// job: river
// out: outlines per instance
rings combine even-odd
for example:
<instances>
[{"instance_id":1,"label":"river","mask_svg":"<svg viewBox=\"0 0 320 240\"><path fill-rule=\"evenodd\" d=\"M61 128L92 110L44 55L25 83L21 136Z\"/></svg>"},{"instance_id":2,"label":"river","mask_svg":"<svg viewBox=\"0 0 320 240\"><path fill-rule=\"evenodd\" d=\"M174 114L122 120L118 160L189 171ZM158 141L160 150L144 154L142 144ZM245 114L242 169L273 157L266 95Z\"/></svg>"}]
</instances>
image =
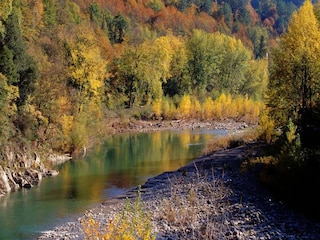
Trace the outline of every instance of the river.
<instances>
[{"instance_id":1,"label":"river","mask_svg":"<svg viewBox=\"0 0 320 240\"><path fill-rule=\"evenodd\" d=\"M195 130L171 131L163 131L148 133L138 133L118 134L110 137L102 144L95 148L84 158L72 160L58 167L60 174L56 177L44 179L39 185L31 189L26 189L8 194L0 199L0 239L36 239L41 233L78 216L87 209L100 203L105 199L120 194L133 187L143 183L149 178L165 171L174 170L185 165L200 156L205 144L218 136L226 134L228 131L197 129Z\"/></svg>"}]
</instances>

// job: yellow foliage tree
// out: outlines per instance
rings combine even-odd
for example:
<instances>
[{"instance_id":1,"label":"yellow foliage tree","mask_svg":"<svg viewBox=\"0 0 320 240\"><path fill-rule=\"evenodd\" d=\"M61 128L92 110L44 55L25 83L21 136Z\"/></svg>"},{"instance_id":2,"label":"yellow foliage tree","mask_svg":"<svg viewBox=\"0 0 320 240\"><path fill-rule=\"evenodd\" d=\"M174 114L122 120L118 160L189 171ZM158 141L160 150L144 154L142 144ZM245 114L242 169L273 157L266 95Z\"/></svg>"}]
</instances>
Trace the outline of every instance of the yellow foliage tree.
<instances>
[{"instance_id":1,"label":"yellow foliage tree","mask_svg":"<svg viewBox=\"0 0 320 240\"><path fill-rule=\"evenodd\" d=\"M204 103L202 109L202 118L207 120L212 119L214 111L214 103L211 97L208 97Z\"/></svg>"},{"instance_id":2,"label":"yellow foliage tree","mask_svg":"<svg viewBox=\"0 0 320 240\"><path fill-rule=\"evenodd\" d=\"M184 95L182 98L178 109L180 114L182 118L190 118L190 114L192 109L192 104L191 99L189 95Z\"/></svg>"},{"instance_id":3,"label":"yellow foliage tree","mask_svg":"<svg viewBox=\"0 0 320 240\"><path fill-rule=\"evenodd\" d=\"M163 97L162 104L162 109L163 117L166 119L174 119L176 116L176 108L174 104L171 99L170 99L166 97L164 99Z\"/></svg>"},{"instance_id":4,"label":"yellow foliage tree","mask_svg":"<svg viewBox=\"0 0 320 240\"><path fill-rule=\"evenodd\" d=\"M70 152L72 149L72 145L71 134L73 129L74 121L74 117L72 116L63 114L60 118L59 121L60 124L62 129L62 138L59 139L54 147L62 150L66 152Z\"/></svg>"},{"instance_id":5,"label":"yellow foliage tree","mask_svg":"<svg viewBox=\"0 0 320 240\"><path fill-rule=\"evenodd\" d=\"M10 14L12 10L12 1L14 0L1 0L0 5L0 35L3 35L5 32L5 27L3 25L2 21L5 21Z\"/></svg>"},{"instance_id":6,"label":"yellow foliage tree","mask_svg":"<svg viewBox=\"0 0 320 240\"><path fill-rule=\"evenodd\" d=\"M15 103L15 101L18 97L19 95L18 91L18 87L10 85L7 84L7 79L1 72L0 74L0 143L5 142L11 137L10 131L11 132L13 132L13 125L10 120L10 116L11 117L15 115L17 111L17 107Z\"/></svg>"},{"instance_id":7,"label":"yellow foliage tree","mask_svg":"<svg viewBox=\"0 0 320 240\"><path fill-rule=\"evenodd\" d=\"M2 20L6 20L8 16L8 14L9 16L12 10L12 4L13 0L2 0L0 3L0 19Z\"/></svg>"},{"instance_id":8,"label":"yellow foliage tree","mask_svg":"<svg viewBox=\"0 0 320 240\"><path fill-rule=\"evenodd\" d=\"M199 119L201 118L201 109L202 109L201 105L199 101L196 97L192 97L191 101L191 105L190 118Z\"/></svg>"},{"instance_id":9,"label":"yellow foliage tree","mask_svg":"<svg viewBox=\"0 0 320 240\"><path fill-rule=\"evenodd\" d=\"M123 78L127 85L129 102L129 107L131 107L135 104L149 104L154 100L152 99L162 98L163 93L162 88L162 83L167 81L171 74L172 59L178 46L182 44L180 38L169 35L146 41L136 46L129 45L125 47L125 49L119 60L119 68L120 76Z\"/></svg>"},{"instance_id":10,"label":"yellow foliage tree","mask_svg":"<svg viewBox=\"0 0 320 240\"><path fill-rule=\"evenodd\" d=\"M74 31L76 31L75 38L67 39L67 50L69 67L68 68L68 75L71 82L77 90L78 92L79 111L81 111L83 105L91 99L99 105L102 99L104 82L103 81L106 74L106 66L107 62L101 56L100 52L100 48L98 47L92 31L84 26L78 26L80 27Z\"/></svg>"},{"instance_id":11,"label":"yellow foliage tree","mask_svg":"<svg viewBox=\"0 0 320 240\"><path fill-rule=\"evenodd\" d=\"M157 119L158 117L158 120L161 116L162 112L162 99L157 98L153 103L152 108L153 111Z\"/></svg>"},{"instance_id":12,"label":"yellow foliage tree","mask_svg":"<svg viewBox=\"0 0 320 240\"><path fill-rule=\"evenodd\" d=\"M43 21L44 8L42 0L23 0L22 10L23 14L22 16L23 22L22 20L23 32L24 36L29 39L36 37L39 35L41 27L43 27Z\"/></svg>"},{"instance_id":13,"label":"yellow foliage tree","mask_svg":"<svg viewBox=\"0 0 320 240\"><path fill-rule=\"evenodd\" d=\"M290 118L295 122L298 118L302 122L306 112L311 113L313 107L319 102L320 80L320 34L319 25L314 13L312 4L310 0L306 0L299 10L293 13L292 17L288 26L288 31L282 35L279 45L272 53L272 64L270 68L270 76L268 88L268 105L270 108L270 113L274 120L277 126L285 126ZM306 126L312 123L305 123Z\"/></svg>"}]
</instances>

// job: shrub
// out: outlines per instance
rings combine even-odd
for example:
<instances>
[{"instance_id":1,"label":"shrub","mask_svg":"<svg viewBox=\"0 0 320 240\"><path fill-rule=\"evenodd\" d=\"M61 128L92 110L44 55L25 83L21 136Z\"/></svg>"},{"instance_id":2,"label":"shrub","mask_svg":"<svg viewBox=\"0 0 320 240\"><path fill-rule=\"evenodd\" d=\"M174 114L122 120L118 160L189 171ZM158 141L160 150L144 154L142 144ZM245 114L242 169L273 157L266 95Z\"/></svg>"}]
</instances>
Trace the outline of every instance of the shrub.
<instances>
[{"instance_id":1,"label":"shrub","mask_svg":"<svg viewBox=\"0 0 320 240\"><path fill-rule=\"evenodd\" d=\"M101 225L99 221L95 220L92 215L88 214L82 222L82 226L85 234L85 239L93 239L116 240L134 240L139 239L148 240L152 240L156 239L156 237L152 230L151 222L151 218L145 210L143 205L141 201L141 197L140 186L139 188L135 202L130 202L127 197L126 203L124 209L120 212L116 213L115 217L109 220L105 225Z\"/></svg>"},{"instance_id":2,"label":"shrub","mask_svg":"<svg viewBox=\"0 0 320 240\"><path fill-rule=\"evenodd\" d=\"M203 105L202 114L202 118L205 119L212 119L213 111L214 111L213 106L213 101L211 97L208 97L204 103Z\"/></svg>"},{"instance_id":3,"label":"shrub","mask_svg":"<svg viewBox=\"0 0 320 240\"><path fill-rule=\"evenodd\" d=\"M162 101L162 113L164 118L167 119L172 119L176 118L177 111L175 105L171 99L165 97Z\"/></svg>"},{"instance_id":4,"label":"shrub","mask_svg":"<svg viewBox=\"0 0 320 240\"><path fill-rule=\"evenodd\" d=\"M159 98L155 100L152 106L152 109L154 113L156 118L159 119L161 117L162 111L162 99L159 99Z\"/></svg>"},{"instance_id":5,"label":"shrub","mask_svg":"<svg viewBox=\"0 0 320 240\"><path fill-rule=\"evenodd\" d=\"M259 126L257 132L258 130L259 137L260 139L269 143L272 141L272 137L274 132L274 121L271 119L269 117L266 113L263 113L260 118L259 122Z\"/></svg>"},{"instance_id":6,"label":"shrub","mask_svg":"<svg viewBox=\"0 0 320 240\"><path fill-rule=\"evenodd\" d=\"M181 116L181 117L185 119L186 118L190 118L190 116L192 108L192 103L189 95L184 95L182 98L178 109Z\"/></svg>"}]
</instances>

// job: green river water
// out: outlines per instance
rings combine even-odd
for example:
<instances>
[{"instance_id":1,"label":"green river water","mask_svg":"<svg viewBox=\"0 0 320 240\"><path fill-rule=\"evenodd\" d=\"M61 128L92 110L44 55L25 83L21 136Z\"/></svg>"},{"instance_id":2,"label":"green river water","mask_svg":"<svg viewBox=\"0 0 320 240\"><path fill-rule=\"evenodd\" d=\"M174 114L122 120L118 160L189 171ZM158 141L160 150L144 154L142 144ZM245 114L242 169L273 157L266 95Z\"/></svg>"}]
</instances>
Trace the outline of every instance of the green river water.
<instances>
[{"instance_id":1,"label":"green river water","mask_svg":"<svg viewBox=\"0 0 320 240\"><path fill-rule=\"evenodd\" d=\"M170 131L162 131L150 133L119 134L110 137L105 142L94 149L84 159L74 159L58 167L60 174L56 177L46 178L37 186L31 189L26 189L8 194L0 199L0 239L10 240L15 239L35 239L43 232L51 229L82 214L85 210L98 204L109 197L122 193L128 189L143 183L149 178L165 171L174 170L190 162L200 156L205 144L218 136L228 133L222 130L210 130L196 129L198 130Z\"/></svg>"}]
</instances>

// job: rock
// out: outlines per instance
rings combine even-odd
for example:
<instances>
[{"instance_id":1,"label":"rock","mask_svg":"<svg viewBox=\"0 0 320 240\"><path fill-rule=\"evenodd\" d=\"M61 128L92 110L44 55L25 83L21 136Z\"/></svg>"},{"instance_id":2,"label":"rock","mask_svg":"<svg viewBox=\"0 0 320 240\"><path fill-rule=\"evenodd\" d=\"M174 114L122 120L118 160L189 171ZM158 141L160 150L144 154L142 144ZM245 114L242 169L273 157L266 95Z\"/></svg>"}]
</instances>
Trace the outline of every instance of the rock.
<instances>
[{"instance_id":1,"label":"rock","mask_svg":"<svg viewBox=\"0 0 320 240\"><path fill-rule=\"evenodd\" d=\"M18 184L20 188L22 188L24 184L25 185L27 182L21 177L21 173L17 172L14 172L12 175L13 178L15 182L16 183Z\"/></svg>"},{"instance_id":2,"label":"rock","mask_svg":"<svg viewBox=\"0 0 320 240\"><path fill-rule=\"evenodd\" d=\"M12 173L10 169L9 168L5 168L5 171L7 175L9 182L10 188L11 186L11 191L15 191L19 189L19 186L15 181L12 176Z\"/></svg>"},{"instance_id":3,"label":"rock","mask_svg":"<svg viewBox=\"0 0 320 240\"><path fill-rule=\"evenodd\" d=\"M35 155L35 161L36 165L37 165L41 164L41 160L38 154L36 152L34 153Z\"/></svg>"},{"instance_id":4,"label":"rock","mask_svg":"<svg viewBox=\"0 0 320 240\"><path fill-rule=\"evenodd\" d=\"M59 172L55 170L47 170L38 153L29 151L25 146L19 149L11 148L7 147L3 155L6 165L5 167L1 166L0 173L0 195L3 195L11 191L16 191L22 188L30 188L37 184L46 176L57 176ZM69 154L61 155L55 154L51 154L47 158L51 163L51 167L63 163L73 158Z\"/></svg>"},{"instance_id":5,"label":"rock","mask_svg":"<svg viewBox=\"0 0 320 240\"><path fill-rule=\"evenodd\" d=\"M58 175L60 173L56 170L51 170L47 171L46 175L49 176L53 177Z\"/></svg>"},{"instance_id":6,"label":"rock","mask_svg":"<svg viewBox=\"0 0 320 240\"><path fill-rule=\"evenodd\" d=\"M9 180L6 173L3 169L1 165L0 168L0 193L2 192L7 193L11 191L11 186L10 188Z\"/></svg>"},{"instance_id":7,"label":"rock","mask_svg":"<svg viewBox=\"0 0 320 240\"><path fill-rule=\"evenodd\" d=\"M71 154L60 155L54 154L50 154L47 158L48 162L49 160L53 166L55 166L63 163L67 161L72 159L73 158L69 155Z\"/></svg>"},{"instance_id":8,"label":"rock","mask_svg":"<svg viewBox=\"0 0 320 240\"><path fill-rule=\"evenodd\" d=\"M29 189L33 187L31 183L26 183L21 187Z\"/></svg>"}]
</instances>

